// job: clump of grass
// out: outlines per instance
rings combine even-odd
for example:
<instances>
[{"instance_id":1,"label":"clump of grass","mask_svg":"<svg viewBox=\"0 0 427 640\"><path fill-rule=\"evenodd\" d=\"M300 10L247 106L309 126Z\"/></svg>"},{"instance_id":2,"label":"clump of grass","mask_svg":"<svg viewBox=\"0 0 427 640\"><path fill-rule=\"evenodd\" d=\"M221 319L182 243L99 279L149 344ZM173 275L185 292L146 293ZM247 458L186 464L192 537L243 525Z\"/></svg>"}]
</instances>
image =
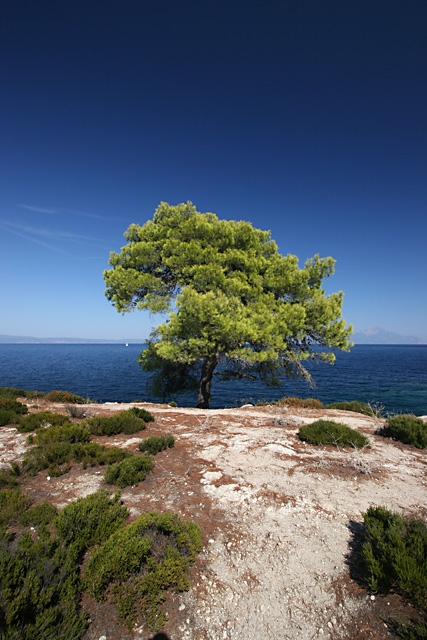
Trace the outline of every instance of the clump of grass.
<instances>
[{"instance_id":1,"label":"clump of grass","mask_svg":"<svg viewBox=\"0 0 427 640\"><path fill-rule=\"evenodd\" d=\"M116 435L120 433L129 434L137 433L146 428L145 422L142 418L138 417L132 409L130 409L109 417L97 416L87 419L85 423L93 435L102 436L104 435L109 436Z\"/></svg>"},{"instance_id":2,"label":"clump of grass","mask_svg":"<svg viewBox=\"0 0 427 640\"><path fill-rule=\"evenodd\" d=\"M143 408L136 407L132 407L129 411L136 415L138 417L142 419L147 423L150 422L154 422L154 416L147 410Z\"/></svg>"},{"instance_id":3,"label":"clump of grass","mask_svg":"<svg viewBox=\"0 0 427 640\"><path fill-rule=\"evenodd\" d=\"M19 485L15 487L9 488L0 491L0 527L5 525L19 522L20 518L29 506L30 502L28 496L22 493Z\"/></svg>"},{"instance_id":4,"label":"clump of grass","mask_svg":"<svg viewBox=\"0 0 427 640\"><path fill-rule=\"evenodd\" d=\"M25 433L33 431L43 426L63 425L70 422L69 417L62 414L47 411L43 411L41 412L33 413L21 418L17 428L21 433Z\"/></svg>"},{"instance_id":5,"label":"clump of grass","mask_svg":"<svg viewBox=\"0 0 427 640\"><path fill-rule=\"evenodd\" d=\"M158 631L164 624L166 616L159 606L167 599L168 591L177 592L188 589L189 585L187 570L194 562L197 555L201 548L200 530L197 524L189 521L184 521L174 514L149 513L142 516L129 526L114 533L107 542L96 549L88 561L84 576L85 586L90 595L99 601L105 600L111 595L115 599L119 620L126 623L130 630L140 614L145 625L152 631Z\"/></svg>"},{"instance_id":6,"label":"clump of grass","mask_svg":"<svg viewBox=\"0 0 427 640\"><path fill-rule=\"evenodd\" d=\"M381 434L386 437L390 437L394 439L421 449L427 448L427 424L423 422L423 420L412 415L397 415L388 419L388 424L382 429Z\"/></svg>"},{"instance_id":7,"label":"clump of grass","mask_svg":"<svg viewBox=\"0 0 427 640\"><path fill-rule=\"evenodd\" d=\"M353 446L351 447L361 448L369 445L369 440L357 430L351 428L344 424L326 420L319 420L315 422L304 426L300 428L299 433L300 439L314 445Z\"/></svg>"},{"instance_id":8,"label":"clump of grass","mask_svg":"<svg viewBox=\"0 0 427 640\"><path fill-rule=\"evenodd\" d=\"M324 405L320 400L313 398L305 398L289 397L285 397L278 400L276 404L279 405L286 405L290 407L316 409L322 409Z\"/></svg>"},{"instance_id":9,"label":"clump of grass","mask_svg":"<svg viewBox=\"0 0 427 640\"><path fill-rule=\"evenodd\" d=\"M364 402L358 401L344 401L342 402L334 403L326 405L325 409L335 409L347 411L355 412L369 416L380 417L380 411L376 408Z\"/></svg>"},{"instance_id":10,"label":"clump of grass","mask_svg":"<svg viewBox=\"0 0 427 640\"><path fill-rule=\"evenodd\" d=\"M143 440L138 443L138 449L143 452L146 452L152 455L155 455L159 452L173 447L175 441L173 436L167 436L164 435L160 436L151 436Z\"/></svg>"},{"instance_id":11,"label":"clump of grass","mask_svg":"<svg viewBox=\"0 0 427 640\"><path fill-rule=\"evenodd\" d=\"M53 390L45 395L45 400L51 402L55 402L73 404L85 404L86 400L82 396L75 394L71 392L58 390Z\"/></svg>"},{"instance_id":12,"label":"clump of grass","mask_svg":"<svg viewBox=\"0 0 427 640\"><path fill-rule=\"evenodd\" d=\"M126 458L117 464L109 465L104 473L105 481L109 484L115 484L121 488L128 486L133 486L144 480L147 475L154 467L154 459L149 455L143 455L141 456L133 456Z\"/></svg>"},{"instance_id":13,"label":"clump of grass","mask_svg":"<svg viewBox=\"0 0 427 640\"><path fill-rule=\"evenodd\" d=\"M427 524L422 519L408 519L381 506L371 506L364 515L364 527L360 535L356 551L351 559L352 562L360 572L362 580L372 593L386 594L393 590L397 591L403 596L427 618ZM418 624L418 629L407 625L400 625L405 638L420 639L427 637L427 624Z\"/></svg>"},{"instance_id":14,"label":"clump of grass","mask_svg":"<svg viewBox=\"0 0 427 640\"><path fill-rule=\"evenodd\" d=\"M58 514L58 510L55 506L48 502L46 502L39 505L29 507L23 514L20 519L21 524L25 526L34 525L34 526L47 525L51 524Z\"/></svg>"}]
</instances>

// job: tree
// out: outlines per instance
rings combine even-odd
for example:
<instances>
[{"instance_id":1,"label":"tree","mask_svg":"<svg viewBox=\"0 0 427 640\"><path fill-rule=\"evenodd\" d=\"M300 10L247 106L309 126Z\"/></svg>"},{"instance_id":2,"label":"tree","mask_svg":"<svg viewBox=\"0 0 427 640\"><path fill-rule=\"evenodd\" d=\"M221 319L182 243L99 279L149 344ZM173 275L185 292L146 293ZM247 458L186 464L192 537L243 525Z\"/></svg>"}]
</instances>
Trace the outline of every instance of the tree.
<instances>
[{"instance_id":1,"label":"tree","mask_svg":"<svg viewBox=\"0 0 427 640\"><path fill-rule=\"evenodd\" d=\"M303 363L308 359L333 363L335 356L330 350L322 351L319 346L349 350L352 327L347 327L341 316L343 292L326 295L321 287L322 281L334 272L334 259L316 256L306 262L304 268L299 268L297 256L280 254L269 232L254 228L249 222L220 220L212 213L201 213L189 202L175 206L161 202L153 218L141 226L132 224L124 234L128 242L119 253L112 252L110 256L111 269L105 270L106 295L120 313L142 308L154 313L168 313L168 319L152 332L148 347L139 357L140 364L147 371L157 370L157 380L176 389L176 382L197 371L199 378L197 407L209 408L212 380L214 373L231 378L235 376L262 379L271 384L278 384L280 373L312 379Z\"/></svg>"}]
</instances>

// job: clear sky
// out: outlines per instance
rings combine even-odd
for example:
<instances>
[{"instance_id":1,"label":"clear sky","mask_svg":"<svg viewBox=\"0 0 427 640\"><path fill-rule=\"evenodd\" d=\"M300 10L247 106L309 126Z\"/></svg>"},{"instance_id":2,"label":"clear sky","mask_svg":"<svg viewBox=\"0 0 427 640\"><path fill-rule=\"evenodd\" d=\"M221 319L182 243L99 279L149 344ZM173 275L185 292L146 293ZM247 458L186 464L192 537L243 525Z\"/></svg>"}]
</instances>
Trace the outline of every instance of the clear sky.
<instances>
[{"instance_id":1,"label":"clear sky","mask_svg":"<svg viewBox=\"0 0 427 640\"><path fill-rule=\"evenodd\" d=\"M0 249L1 303L0 334L118 339L147 337L155 319L140 311L120 316L104 296L103 272L111 250L119 250L125 241L122 235L131 222L142 224L152 216L160 200L174 204L191 200L199 211L214 211L220 218L249 220L257 227L270 230L282 254L297 254L301 264L315 253L336 258L336 274L326 282L326 291L345 291L343 315L358 331L374 325L427 340L427 2L423 0L234 0L3 0L0 21L1 109L0 172Z\"/></svg>"}]
</instances>

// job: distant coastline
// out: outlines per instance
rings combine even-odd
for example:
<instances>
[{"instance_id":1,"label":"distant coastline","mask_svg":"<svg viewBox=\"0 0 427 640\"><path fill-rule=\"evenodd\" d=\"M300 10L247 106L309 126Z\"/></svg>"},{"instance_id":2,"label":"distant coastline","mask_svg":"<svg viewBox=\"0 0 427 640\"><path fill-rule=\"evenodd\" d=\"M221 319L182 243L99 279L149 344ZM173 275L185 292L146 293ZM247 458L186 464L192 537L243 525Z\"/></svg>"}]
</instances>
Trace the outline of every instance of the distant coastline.
<instances>
[{"instance_id":1,"label":"distant coastline","mask_svg":"<svg viewBox=\"0 0 427 640\"><path fill-rule=\"evenodd\" d=\"M92 339L63 337L53 338L55 337L42 338L31 336L0 335L0 344L82 344L144 344L147 339L133 339L129 338L117 339Z\"/></svg>"}]
</instances>

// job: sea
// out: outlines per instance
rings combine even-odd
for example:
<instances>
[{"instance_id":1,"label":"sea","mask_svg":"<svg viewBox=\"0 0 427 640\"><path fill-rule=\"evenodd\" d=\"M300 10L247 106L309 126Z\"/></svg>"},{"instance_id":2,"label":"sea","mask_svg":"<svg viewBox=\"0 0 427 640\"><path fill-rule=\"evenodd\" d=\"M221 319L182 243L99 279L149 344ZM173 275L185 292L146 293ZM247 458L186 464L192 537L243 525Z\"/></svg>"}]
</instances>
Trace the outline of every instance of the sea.
<instances>
[{"instance_id":1,"label":"sea","mask_svg":"<svg viewBox=\"0 0 427 640\"><path fill-rule=\"evenodd\" d=\"M241 380L224 382L214 378L212 386L211 408L234 407L249 403L275 401L284 396L311 397L317 398L325 404L336 402L356 400L367 402L381 409L385 413L410 413L417 415L427 415L427 345L355 345L349 353L336 351L336 361L333 366L325 364L313 364L310 369L315 387L310 387L306 382L283 377L281 388L269 387L260 382ZM148 374L141 370L136 359L144 347L142 344L60 344L0 344L0 386L48 392L54 389L71 391L95 402L129 402L136 401L157 402L161 401L147 391ZM185 393L168 400L174 400L181 406L196 406L196 393Z\"/></svg>"}]
</instances>

